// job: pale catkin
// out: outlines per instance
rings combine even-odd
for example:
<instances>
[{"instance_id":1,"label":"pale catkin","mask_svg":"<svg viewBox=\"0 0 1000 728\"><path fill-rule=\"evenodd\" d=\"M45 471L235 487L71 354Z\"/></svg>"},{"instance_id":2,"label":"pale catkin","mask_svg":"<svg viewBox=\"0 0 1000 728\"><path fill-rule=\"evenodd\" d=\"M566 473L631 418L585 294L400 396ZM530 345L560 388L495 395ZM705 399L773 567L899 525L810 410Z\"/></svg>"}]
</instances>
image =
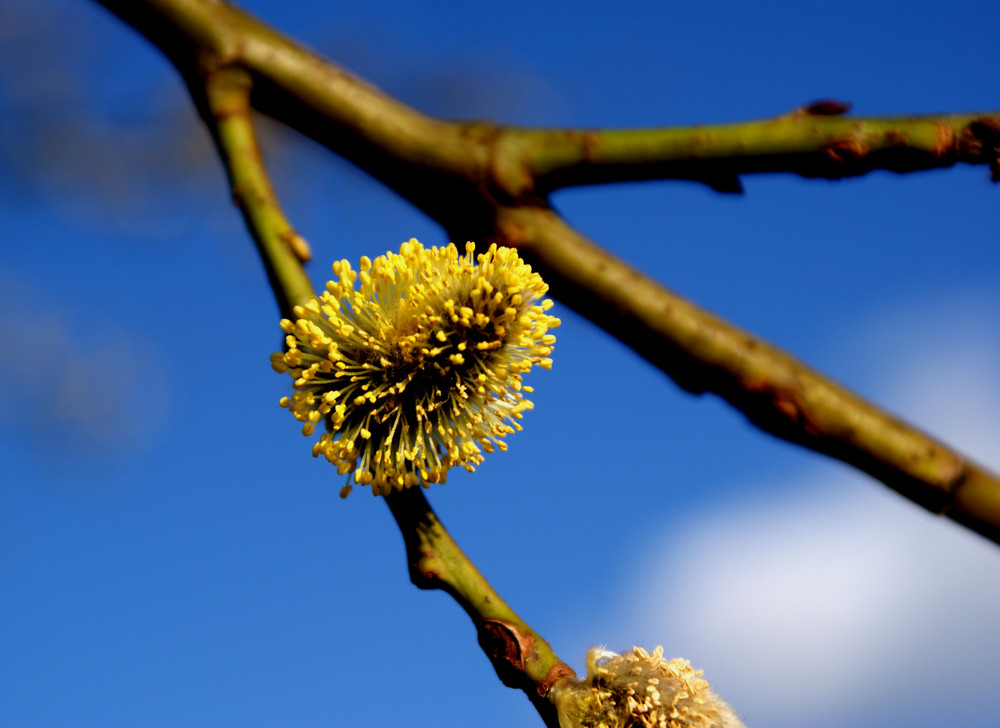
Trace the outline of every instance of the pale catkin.
<instances>
[{"instance_id":1,"label":"pale catkin","mask_svg":"<svg viewBox=\"0 0 1000 728\"><path fill-rule=\"evenodd\" d=\"M701 672L692 668L688 661L679 658L664 660L662 646L650 653L638 646L622 655L596 647L587 652L587 674L584 680L562 679L551 689L549 697L557 709L560 728L744 728L743 724L732 709L710 689Z\"/></svg>"}]
</instances>

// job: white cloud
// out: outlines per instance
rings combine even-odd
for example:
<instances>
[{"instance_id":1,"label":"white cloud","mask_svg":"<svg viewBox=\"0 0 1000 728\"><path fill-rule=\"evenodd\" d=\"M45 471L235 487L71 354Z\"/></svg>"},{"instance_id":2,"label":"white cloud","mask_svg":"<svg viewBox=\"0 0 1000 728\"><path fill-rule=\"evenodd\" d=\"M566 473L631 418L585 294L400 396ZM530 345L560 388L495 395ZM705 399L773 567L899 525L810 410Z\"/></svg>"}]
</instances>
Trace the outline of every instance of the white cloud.
<instances>
[{"instance_id":1,"label":"white cloud","mask_svg":"<svg viewBox=\"0 0 1000 728\"><path fill-rule=\"evenodd\" d=\"M797 476L781 474L782 496L764 501L751 499L754 492L776 492L749 482L741 485L748 502L664 529L671 537L650 547L651 559L640 571L659 574L657 590L636 583L631 612L615 625L616 634L647 637L670 645L670 652L692 659L752 726L927 726L947 723L969 727L995 725L1000 701L1000 548L950 522L925 512L877 484L842 467L820 463ZM883 351L865 351L881 370L872 372L880 396L996 469L1000 464L1000 356L995 323L977 331L951 325L953 317L919 315L883 318Z\"/></svg>"}]
</instances>

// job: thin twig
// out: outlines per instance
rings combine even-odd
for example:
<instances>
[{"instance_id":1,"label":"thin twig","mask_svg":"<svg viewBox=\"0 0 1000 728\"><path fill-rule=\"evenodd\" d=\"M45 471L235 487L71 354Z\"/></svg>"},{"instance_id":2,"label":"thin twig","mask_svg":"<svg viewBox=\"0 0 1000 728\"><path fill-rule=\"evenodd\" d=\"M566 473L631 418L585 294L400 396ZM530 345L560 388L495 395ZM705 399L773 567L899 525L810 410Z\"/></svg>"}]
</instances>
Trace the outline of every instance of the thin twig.
<instances>
[{"instance_id":1,"label":"thin twig","mask_svg":"<svg viewBox=\"0 0 1000 728\"><path fill-rule=\"evenodd\" d=\"M203 88L194 91L196 100L203 93L199 107L215 141L229 178L234 202L240 210L259 251L283 316L291 316L293 307L313 298L314 292L301 264L311 257L308 245L287 220L278 202L264 166L253 125L250 97L251 76L242 69L234 66L223 66L205 75Z\"/></svg>"},{"instance_id":2,"label":"thin twig","mask_svg":"<svg viewBox=\"0 0 1000 728\"><path fill-rule=\"evenodd\" d=\"M452 595L474 622L481 646L504 684L525 692L548 727L559 728L555 709L545 698L549 688L558 679L575 675L574 671L560 660L543 638L521 619L489 584L448 533L419 489L408 489L385 498L402 533L413 583L423 589L441 589ZM284 216L264 166L254 130L250 102L252 77L242 67L217 63L203 49L198 66L204 86L193 85L194 76L187 78L196 102L211 131L231 183L235 203L239 207L268 272L269 279L283 316L294 317L294 307L316 296L302 264L309 259L309 249Z\"/></svg>"},{"instance_id":3,"label":"thin twig","mask_svg":"<svg viewBox=\"0 0 1000 728\"><path fill-rule=\"evenodd\" d=\"M441 524L419 488L409 488L385 497L403 535L406 546L411 581L421 589L441 589L449 593L463 608L476 626L480 645L491 661L501 681L509 687L520 689L528 696L547 725L556 728L557 722L554 707L544 698L552 684L560 678L575 676L574 671L559 659L547 642L514 612L485 579L461 550Z\"/></svg>"}]
</instances>

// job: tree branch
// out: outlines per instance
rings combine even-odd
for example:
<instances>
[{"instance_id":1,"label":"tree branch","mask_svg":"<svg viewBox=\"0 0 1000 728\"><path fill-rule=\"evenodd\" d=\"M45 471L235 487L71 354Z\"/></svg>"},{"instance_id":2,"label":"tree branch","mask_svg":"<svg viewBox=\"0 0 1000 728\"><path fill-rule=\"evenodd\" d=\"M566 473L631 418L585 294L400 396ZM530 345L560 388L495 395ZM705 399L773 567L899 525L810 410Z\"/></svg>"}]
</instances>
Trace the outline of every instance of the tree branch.
<instances>
[{"instance_id":1,"label":"tree branch","mask_svg":"<svg viewBox=\"0 0 1000 728\"><path fill-rule=\"evenodd\" d=\"M673 128L609 130L564 130L504 129L498 144L503 151L519 158L540 193L567 186L642 179L686 179L704 182L723 191L737 191L739 175L766 172L790 172L806 177L839 178L862 175L876 169L907 172L950 166L956 163L990 164L994 181L1000 180L1000 119L997 115L971 114L878 118L855 118L812 113L807 108L770 119L729 124Z\"/></svg>"},{"instance_id":2,"label":"tree branch","mask_svg":"<svg viewBox=\"0 0 1000 728\"><path fill-rule=\"evenodd\" d=\"M504 685L524 691L549 728L559 728L555 707L545 699L549 689L557 679L575 676L575 672L558 658L548 643L508 606L460 549L435 514L420 489L414 488L385 497L403 536L412 582L421 589L442 589L451 595L463 608L476 626L479 642ZM242 66L225 63L226 53L216 55L209 49L200 49L186 79L198 109L211 132L230 181L234 199L257 246L283 316L294 317L294 307L316 296L302 264L310 258L307 243L296 233L282 212L263 163L253 126L250 101L253 78Z\"/></svg>"},{"instance_id":3,"label":"tree branch","mask_svg":"<svg viewBox=\"0 0 1000 728\"><path fill-rule=\"evenodd\" d=\"M587 311L589 318L671 376L683 388L694 393L713 392L720 395L762 429L778 437L851 464L928 509L945 515L1000 543L1000 483L996 476L939 442L808 367L788 353L694 305L588 240L549 209L514 207L499 211L496 238L516 242L524 258L540 271L564 303Z\"/></svg>"},{"instance_id":4,"label":"tree branch","mask_svg":"<svg viewBox=\"0 0 1000 728\"><path fill-rule=\"evenodd\" d=\"M990 163L997 178L1000 143L1000 113L888 119L852 119L819 115L822 105L771 120L708 127L600 132L511 128L484 123L458 123L432 119L395 100L231 6L212 0L97 0L149 37L175 64L193 89L219 67L240 66L254 79L252 104L346 157L438 220L456 240L477 239L520 246L551 284L553 293L657 364L690 391L715 391L768 432L857 466L931 510L945 514L1000 543L1000 479L776 349L686 302L593 244L550 212L544 193L560 185L669 176L706 181L719 189L736 189L738 174L785 170L811 176L847 176L879 168L910 172L957 162Z\"/></svg>"}]
</instances>

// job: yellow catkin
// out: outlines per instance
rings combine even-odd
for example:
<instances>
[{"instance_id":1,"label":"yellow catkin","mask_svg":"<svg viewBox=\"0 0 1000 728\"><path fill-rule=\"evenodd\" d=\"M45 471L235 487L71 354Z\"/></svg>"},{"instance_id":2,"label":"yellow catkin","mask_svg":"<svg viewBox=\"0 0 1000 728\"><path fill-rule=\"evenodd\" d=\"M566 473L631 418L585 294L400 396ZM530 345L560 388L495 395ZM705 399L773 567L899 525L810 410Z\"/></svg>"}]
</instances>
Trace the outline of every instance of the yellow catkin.
<instances>
[{"instance_id":1,"label":"yellow catkin","mask_svg":"<svg viewBox=\"0 0 1000 728\"><path fill-rule=\"evenodd\" d=\"M360 276L345 259L333 264L335 277L320 296L295 309L296 320L281 320L287 351L271 355L273 369L291 376L295 392L279 402L303 424L303 433L311 436L314 425L323 422L326 430L312 448L314 456L322 455L349 479L341 495L349 493L351 484L370 485L376 495L411 486L444 482L448 470L459 465L471 471L484 460L481 453L507 449L501 438L518 429L522 413L532 407L521 378L535 365L550 369L554 336L548 332L561 322L547 313L553 302L543 298L548 286L512 249L494 245L477 256L471 242L461 255L455 245L427 248L411 239L395 253L360 261Z\"/></svg>"}]
</instances>

